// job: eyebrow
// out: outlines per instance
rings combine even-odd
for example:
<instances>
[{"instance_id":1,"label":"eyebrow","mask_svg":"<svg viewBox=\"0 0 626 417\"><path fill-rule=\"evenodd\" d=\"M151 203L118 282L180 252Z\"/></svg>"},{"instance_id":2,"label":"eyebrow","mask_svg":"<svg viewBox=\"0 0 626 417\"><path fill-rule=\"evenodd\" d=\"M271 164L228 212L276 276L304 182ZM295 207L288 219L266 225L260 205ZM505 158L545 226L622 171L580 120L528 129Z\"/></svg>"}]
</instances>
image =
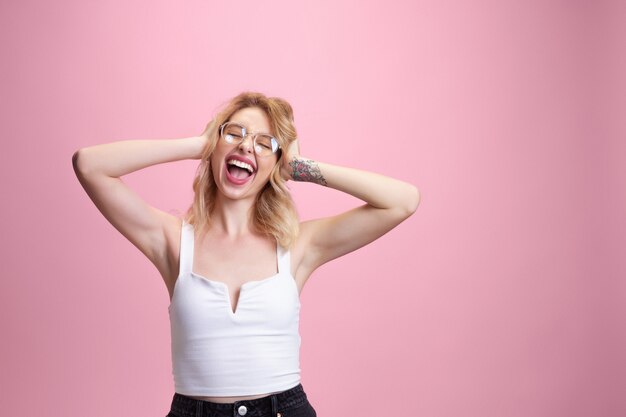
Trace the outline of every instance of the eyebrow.
<instances>
[{"instance_id":1,"label":"eyebrow","mask_svg":"<svg viewBox=\"0 0 626 417\"><path fill-rule=\"evenodd\" d=\"M228 121L239 125L245 128L247 132L248 131L250 130L248 128L244 123L233 120ZM273 137L275 136L270 133L265 131L264 131L253 132L255 133L259 133L266 134Z\"/></svg>"}]
</instances>

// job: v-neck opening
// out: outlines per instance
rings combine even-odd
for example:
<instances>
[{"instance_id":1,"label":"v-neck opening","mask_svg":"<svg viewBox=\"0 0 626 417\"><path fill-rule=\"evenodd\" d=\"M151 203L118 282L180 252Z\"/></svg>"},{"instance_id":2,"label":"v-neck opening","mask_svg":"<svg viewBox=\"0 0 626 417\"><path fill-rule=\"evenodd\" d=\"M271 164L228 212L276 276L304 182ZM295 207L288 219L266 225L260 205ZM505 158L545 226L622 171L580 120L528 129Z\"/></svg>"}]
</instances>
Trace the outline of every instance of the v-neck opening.
<instances>
[{"instance_id":1,"label":"v-neck opening","mask_svg":"<svg viewBox=\"0 0 626 417\"><path fill-rule=\"evenodd\" d=\"M225 291L225 296L227 297L229 306L228 309L232 316L237 316L243 293L243 289L249 284L255 284L260 283L274 279L278 278L281 274L280 272L276 273L276 274L266 278L259 280L253 280L245 282L240 286L239 290L239 294L237 298L237 303L233 312L233 302L230 296L230 289L227 283L220 281L212 280L191 271L190 274L192 276L205 281L211 284L218 285L222 286Z\"/></svg>"},{"instance_id":2,"label":"v-neck opening","mask_svg":"<svg viewBox=\"0 0 626 417\"><path fill-rule=\"evenodd\" d=\"M233 301L230 295L230 288L226 282L210 279L200 274L194 273L195 247L195 231L192 224L191 227L191 248L188 248L190 256L189 267L189 275L196 277L196 278L204 280L213 285L221 285L225 291L228 302L228 308L229 312L232 317L237 317L237 316L242 298L243 289L249 284L259 284L279 277L283 271L281 271L280 248L278 242L276 242L275 258L277 271L274 275L260 279L247 281L242 284L239 288L239 293L237 297L235 309L233 311Z\"/></svg>"}]
</instances>

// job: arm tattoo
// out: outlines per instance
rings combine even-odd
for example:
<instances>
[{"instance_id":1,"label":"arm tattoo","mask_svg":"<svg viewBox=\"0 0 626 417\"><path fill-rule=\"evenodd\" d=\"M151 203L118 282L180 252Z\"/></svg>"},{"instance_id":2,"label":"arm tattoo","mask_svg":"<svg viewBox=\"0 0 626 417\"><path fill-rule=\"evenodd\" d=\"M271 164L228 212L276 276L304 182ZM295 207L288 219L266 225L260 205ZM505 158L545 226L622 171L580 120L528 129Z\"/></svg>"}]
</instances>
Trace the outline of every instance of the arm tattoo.
<instances>
[{"instance_id":1,"label":"arm tattoo","mask_svg":"<svg viewBox=\"0 0 626 417\"><path fill-rule=\"evenodd\" d=\"M295 158L289 163L292 169L292 177L294 181L302 181L311 182L325 186L327 186L327 182L321 173L320 169L318 165L315 161Z\"/></svg>"}]
</instances>

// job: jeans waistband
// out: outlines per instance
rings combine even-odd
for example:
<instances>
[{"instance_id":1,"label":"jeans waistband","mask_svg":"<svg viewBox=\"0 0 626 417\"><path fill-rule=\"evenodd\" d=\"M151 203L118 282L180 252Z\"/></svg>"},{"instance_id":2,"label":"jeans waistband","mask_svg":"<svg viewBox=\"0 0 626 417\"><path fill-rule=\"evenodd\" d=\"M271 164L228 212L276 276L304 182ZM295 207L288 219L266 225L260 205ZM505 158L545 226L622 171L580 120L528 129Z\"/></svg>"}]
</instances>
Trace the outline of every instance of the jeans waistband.
<instances>
[{"instance_id":1,"label":"jeans waistband","mask_svg":"<svg viewBox=\"0 0 626 417\"><path fill-rule=\"evenodd\" d=\"M175 413L185 417L201 417L212 416L218 413L236 416L242 415L241 411L247 414L251 410L256 410L257 412L252 414L271 413L275 416L277 412L284 411L290 408L298 406L307 401L307 397L304 391L301 382L299 384L287 390L256 399L235 401L234 403L219 403L191 398L191 397L175 392L170 409Z\"/></svg>"}]
</instances>

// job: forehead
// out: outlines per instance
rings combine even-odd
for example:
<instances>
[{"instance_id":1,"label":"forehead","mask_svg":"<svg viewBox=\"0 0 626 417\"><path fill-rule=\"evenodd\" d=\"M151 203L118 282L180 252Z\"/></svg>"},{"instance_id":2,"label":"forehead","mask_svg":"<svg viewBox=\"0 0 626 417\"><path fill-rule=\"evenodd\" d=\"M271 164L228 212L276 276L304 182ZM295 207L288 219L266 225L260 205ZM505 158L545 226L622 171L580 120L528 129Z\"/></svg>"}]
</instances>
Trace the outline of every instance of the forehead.
<instances>
[{"instance_id":1,"label":"forehead","mask_svg":"<svg viewBox=\"0 0 626 417\"><path fill-rule=\"evenodd\" d=\"M246 127L247 130L253 132L270 132L270 125L269 120L264 111L256 107L250 107L241 109L236 112L230 117L229 121L238 123Z\"/></svg>"}]
</instances>

